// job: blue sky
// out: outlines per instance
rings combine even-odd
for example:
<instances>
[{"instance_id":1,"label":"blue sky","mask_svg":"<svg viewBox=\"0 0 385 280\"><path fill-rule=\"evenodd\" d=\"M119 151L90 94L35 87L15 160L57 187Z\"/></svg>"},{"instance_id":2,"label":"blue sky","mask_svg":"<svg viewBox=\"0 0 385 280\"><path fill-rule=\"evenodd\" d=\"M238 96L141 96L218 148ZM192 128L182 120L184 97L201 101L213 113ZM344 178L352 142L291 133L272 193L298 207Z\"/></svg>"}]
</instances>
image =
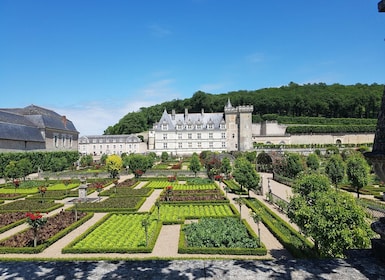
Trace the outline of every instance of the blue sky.
<instances>
[{"instance_id":1,"label":"blue sky","mask_svg":"<svg viewBox=\"0 0 385 280\"><path fill-rule=\"evenodd\" d=\"M39 0L0 0L0 108L12 107L23 107L33 104L54 110L70 119L82 135L101 134L109 125L113 125L127 113L146 107L175 99L189 98L198 90L216 94L237 90L249 90L286 85L292 81L299 84L312 83L340 84L373 83L383 84L385 80L385 14L377 13L377 0L333 0L316 1L294 0L289 1L227 0L150 0L135 1L121 0L71 0L61 1Z\"/></svg>"}]
</instances>

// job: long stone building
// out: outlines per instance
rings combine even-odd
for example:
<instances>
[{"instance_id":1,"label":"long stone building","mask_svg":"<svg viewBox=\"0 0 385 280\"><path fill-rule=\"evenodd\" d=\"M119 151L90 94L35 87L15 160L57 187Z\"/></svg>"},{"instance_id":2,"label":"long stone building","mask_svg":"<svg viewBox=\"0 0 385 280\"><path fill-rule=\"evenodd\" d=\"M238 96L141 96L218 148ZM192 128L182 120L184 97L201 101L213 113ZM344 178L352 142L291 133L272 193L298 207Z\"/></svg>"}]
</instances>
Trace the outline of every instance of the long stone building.
<instances>
[{"instance_id":1,"label":"long stone building","mask_svg":"<svg viewBox=\"0 0 385 280\"><path fill-rule=\"evenodd\" d=\"M124 153L128 154L135 153L147 153L147 143L143 142L138 136L132 134L130 135L95 135L81 136L79 140L79 152L83 155L93 155L95 159L98 159L101 155L106 154L106 155L115 154L120 155Z\"/></svg>"},{"instance_id":2,"label":"long stone building","mask_svg":"<svg viewBox=\"0 0 385 280\"><path fill-rule=\"evenodd\" d=\"M0 109L0 152L44 151L78 151L78 139L79 133L76 129L73 123L64 116L60 115L53 111L33 105L22 108L10 108Z\"/></svg>"}]
</instances>

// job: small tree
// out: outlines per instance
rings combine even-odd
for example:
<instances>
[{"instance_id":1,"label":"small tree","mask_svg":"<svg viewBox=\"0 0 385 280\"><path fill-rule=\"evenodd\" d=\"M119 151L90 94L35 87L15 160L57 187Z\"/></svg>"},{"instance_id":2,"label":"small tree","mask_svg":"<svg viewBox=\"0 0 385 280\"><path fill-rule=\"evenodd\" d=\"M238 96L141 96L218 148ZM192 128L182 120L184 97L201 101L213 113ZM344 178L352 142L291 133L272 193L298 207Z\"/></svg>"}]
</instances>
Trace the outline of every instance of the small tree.
<instances>
[{"instance_id":1,"label":"small tree","mask_svg":"<svg viewBox=\"0 0 385 280\"><path fill-rule=\"evenodd\" d=\"M146 218L142 220L142 227L144 228L145 232L146 244L146 248L148 245L148 228L150 225L149 217L147 216Z\"/></svg>"},{"instance_id":2,"label":"small tree","mask_svg":"<svg viewBox=\"0 0 385 280\"><path fill-rule=\"evenodd\" d=\"M95 187L97 191L98 195L98 201L100 201L101 197L100 199L100 194L104 187L102 183L96 183Z\"/></svg>"},{"instance_id":3,"label":"small tree","mask_svg":"<svg viewBox=\"0 0 385 280\"><path fill-rule=\"evenodd\" d=\"M236 159L233 173L234 179L242 186L240 187L244 187L248 190L248 194L250 197L250 190L255 189L253 190L258 190L258 188L260 188L259 182L260 178L259 175L248 160L242 157Z\"/></svg>"},{"instance_id":4,"label":"small tree","mask_svg":"<svg viewBox=\"0 0 385 280\"><path fill-rule=\"evenodd\" d=\"M106 167L108 172L110 173L111 177L115 179L118 175L123 165L121 157L118 155L111 155L107 157L106 162Z\"/></svg>"},{"instance_id":5,"label":"small tree","mask_svg":"<svg viewBox=\"0 0 385 280\"><path fill-rule=\"evenodd\" d=\"M355 156L350 157L347 162L347 175L349 180L353 187L355 187L357 195L357 198L359 198L359 190L368 184L368 182L369 166L364 158L360 155L353 155Z\"/></svg>"},{"instance_id":6,"label":"small tree","mask_svg":"<svg viewBox=\"0 0 385 280\"><path fill-rule=\"evenodd\" d=\"M325 168L325 172L329 178L330 180L334 185L337 190L338 187L338 183L339 183L343 180L345 173L345 166L342 158L339 154L335 154L330 157L326 164Z\"/></svg>"},{"instance_id":7,"label":"small tree","mask_svg":"<svg viewBox=\"0 0 385 280\"><path fill-rule=\"evenodd\" d=\"M201 166L199 158L197 154L195 153L194 153L191 158L189 167L192 172L194 173L195 177L197 176L197 172L201 169Z\"/></svg>"},{"instance_id":8,"label":"small tree","mask_svg":"<svg viewBox=\"0 0 385 280\"><path fill-rule=\"evenodd\" d=\"M26 212L27 221L28 225L33 229L34 236L33 243L35 248L37 246L38 238L38 229L46 224L47 220L47 218L42 216L39 212L35 213L32 213L28 212L27 214Z\"/></svg>"},{"instance_id":9,"label":"small tree","mask_svg":"<svg viewBox=\"0 0 385 280\"><path fill-rule=\"evenodd\" d=\"M155 203L156 208L157 206L158 221L160 221L160 208L161 204L159 199L157 199Z\"/></svg>"},{"instance_id":10,"label":"small tree","mask_svg":"<svg viewBox=\"0 0 385 280\"><path fill-rule=\"evenodd\" d=\"M257 225L258 230L259 246L261 246L261 242L260 227L260 223L262 218L261 217L262 215L260 209L256 209L258 210L251 211L250 215L253 220Z\"/></svg>"},{"instance_id":11,"label":"small tree","mask_svg":"<svg viewBox=\"0 0 385 280\"><path fill-rule=\"evenodd\" d=\"M167 161L169 157L168 153L164 151L164 152L161 153L161 160L162 162L166 162Z\"/></svg>"},{"instance_id":12,"label":"small tree","mask_svg":"<svg viewBox=\"0 0 385 280\"><path fill-rule=\"evenodd\" d=\"M20 174L23 178L24 182L25 180L27 175L31 173L32 171L32 164L30 160L26 158L22 158L24 159L20 159L16 164L16 165L19 170Z\"/></svg>"},{"instance_id":13,"label":"small tree","mask_svg":"<svg viewBox=\"0 0 385 280\"><path fill-rule=\"evenodd\" d=\"M227 179L231 173L232 169L230 159L227 157L225 157L222 159L221 172L225 174L226 178Z\"/></svg>"},{"instance_id":14,"label":"small tree","mask_svg":"<svg viewBox=\"0 0 385 280\"><path fill-rule=\"evenodd\" d=\"M239 207L240 221L242 218L241 212L242 206L244 203L242 198L240 197L236 197L238 198L234 198L235 204L237 204Z\"/></svg>"},{"instance_id":15,"label":"small tree","mask_svg":"<svg viewBox=\"0 0 385 280\"><path fill-rule=\"evenodd\" d=\"M305 235L313 238L317 252L323 257L343 257L346 249L367 248L370 243L370 239L372 235L370 228L367 222L365 211L356 202L352 195L348 193L334 191L330 186L330 181L323 175L312 174L303 176L296 181L293 189L294 195L291 199L288 210L288 216L292 221L298 225L301 230Z\"/></svg>"},{"instance_id":16,"label":"small tree","mask_svg":"<svg viewBox=\"0 0 385 280\"><path fill-rule=\"evenodd\" d=\"M224 187L225 194L226 192L226 198L228 196L228 192L232 191L231 190L226 184Z\"/></svg>"},{"instance_id":17,"label":"small tree","mask_svg":"<svg viewBox=\"0 0 385 280\"><path fill-rule=\"evenodd\" d=\"M15 190L15 194L17 189L20 185L20 181L18 179L14 179L13 182L13 183Z\"/></svg>"},{"instance_id":18,"label":"small tree","mask_svg":"<svg viewBox=\"0 0 385 280\"><path fill-rule=\"evenodd\" d=\"M306 164L308 168L314 171L318 170L320 163L318 156L314 153L310 154L309 154L306 160Z\"/></svg>"},{"instance_id":19,"label":"small tree","mask_svg":"<svg viewBox=\"0 0 385 280\"><path fill-rule=\"evenodd\" d=\"M47 187L43 186L39 186L41 187L38 187L38 190L41 196L42 200L41 202L43 203L45 202L44 200L45 194L47 190Z\"/></svg>"}]
</instances>

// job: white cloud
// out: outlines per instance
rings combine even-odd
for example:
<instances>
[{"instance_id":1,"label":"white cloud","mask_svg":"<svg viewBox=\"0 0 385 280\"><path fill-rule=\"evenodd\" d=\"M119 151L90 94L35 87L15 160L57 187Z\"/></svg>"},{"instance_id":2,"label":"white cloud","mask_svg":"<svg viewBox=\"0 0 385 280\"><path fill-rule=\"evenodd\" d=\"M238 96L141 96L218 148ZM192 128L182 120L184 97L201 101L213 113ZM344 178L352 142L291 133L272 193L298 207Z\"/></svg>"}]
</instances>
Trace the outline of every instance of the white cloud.
<instances>
[{"instance_id":1,"label":"white cloud","mask_svg":"<svg viewBox=\"0 0 385 280\"><path fill-rule=\"evenodd\" d=\"M168 29L157 24L153 24L148 27L151 33L151 35L157 37L162 38L167 36L171 34L172 32Z\"/></svg>"},{"instance_id":2,"label":"white cloud","mask_svg":"<svg viewBox=\"0 0 385 280\"><path fill-rule=\"evenodd\" d=\"M256 52L256 53L251 54L246 57L247 61L251 63L258 63L263 61L267 58L266 57L263 53Z\"/></svg>"},{"instance_id":3,"label":"white cloud","mask_svg":"<svg viewBox=\"0 0 385 280\"><path fill-rule=\"evenodd\" d=\"M95 100L89 103L83 104L78 104L75 106L60 107L52 108L52 110L67 117L75 126L80 133L80 135L101 135L108 126L114 125L123 117L128 113L137 111L143 107L149 107L163 102L172 100L180 97L176 90L171 87L174 81L171 79L163 79L149 84L146 86L132 93L128 99L111 99L111 97L107 100Z\"/></svg>"}]
</instances>

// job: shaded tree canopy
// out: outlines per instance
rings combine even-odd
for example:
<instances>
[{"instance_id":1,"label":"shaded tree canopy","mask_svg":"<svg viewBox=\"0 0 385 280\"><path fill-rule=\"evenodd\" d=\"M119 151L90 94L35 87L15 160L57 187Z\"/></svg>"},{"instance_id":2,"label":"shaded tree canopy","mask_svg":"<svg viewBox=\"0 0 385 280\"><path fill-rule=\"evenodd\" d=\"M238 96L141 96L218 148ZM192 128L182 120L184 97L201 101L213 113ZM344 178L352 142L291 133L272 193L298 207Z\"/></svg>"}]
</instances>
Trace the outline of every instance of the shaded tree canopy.
<instances>
[{"instance_id":1,"label":"shaded tree canopy","mask_svg":"<svg viewBox=\"0 0 385 280\"><path fill-rule=\"evenodd\" d=\"M244 105L254 105L253 120L261 120L261 116L271 114L278 116L305 117L350 118L376 118L380 108L383 89L383 85L375 84L370 85L366 84L344 85L338 84L327 85L323 83L299 85L292 82L288 85L277 88L267 88L249 91L245 90L236 91L220 94L212 94L199 91L195 93L192 97L181 100L177 99L149 107L142 107L139 111L129 113L122 117L119 122L114 125L108 127L103 134L126 134L143 132L151 128L154 123L158 122L165 108L169 113L173 109L178 113L183 113L185 108L194 113L198 113L203 109L207 112L222 112L229 97L233 106Z\"/></svg>"}]
</instances>

